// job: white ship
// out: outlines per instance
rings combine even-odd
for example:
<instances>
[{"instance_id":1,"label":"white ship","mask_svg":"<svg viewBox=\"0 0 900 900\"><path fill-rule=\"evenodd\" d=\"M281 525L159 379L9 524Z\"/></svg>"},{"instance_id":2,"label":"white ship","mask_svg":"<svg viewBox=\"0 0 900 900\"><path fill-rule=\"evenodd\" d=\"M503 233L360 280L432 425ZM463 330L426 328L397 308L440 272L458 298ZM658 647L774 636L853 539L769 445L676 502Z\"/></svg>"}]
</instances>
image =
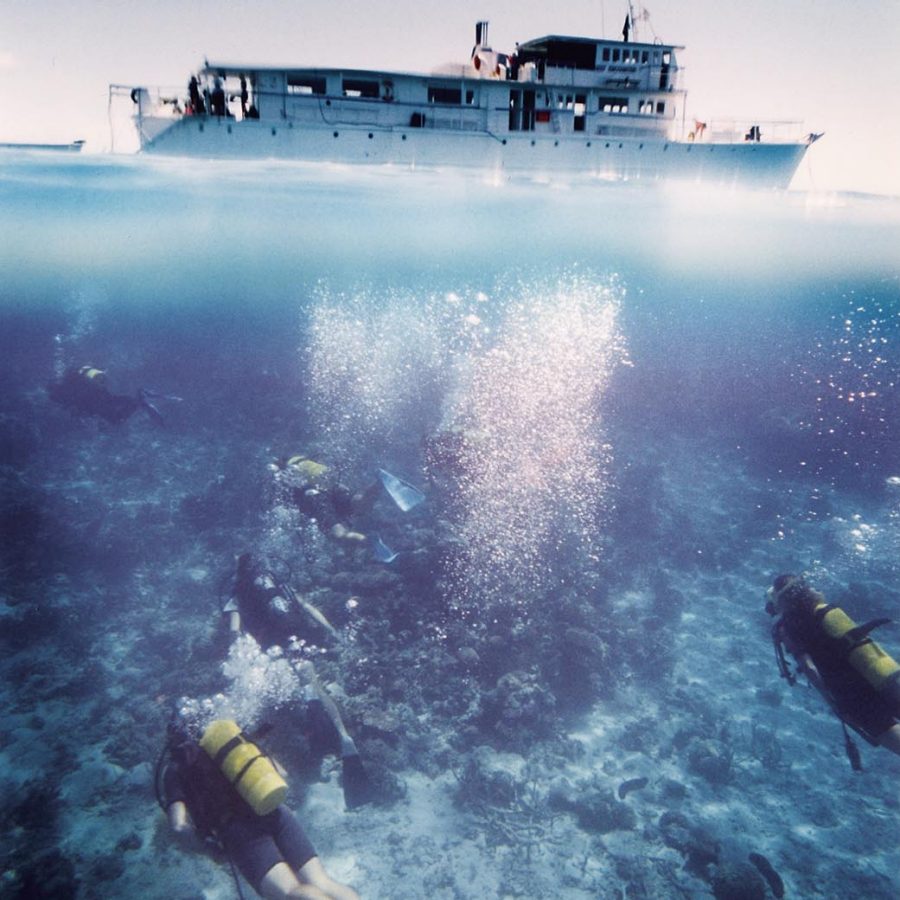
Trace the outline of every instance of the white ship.
<instances>
[{"instance_id":1,"label":"white ship","mask_svg":"<svg viewBox=\"0 0 900 900\"><path fill-rule=\"evenodd\" d=\"M111 91L129 93L143 153L209 158L266 158L426 167L469 167L540 174L578 173L616 180L682 178L786 188L816 134L801 135L798 123L736 122L719 123L687 120L678 57L681 46L630 40L630 17L619 40L551 35L519 43L512 54L497 53L489 47L487 22L479 22L469 62L425 74L339 68L279 68L206 62L190 81L187 97L168 96L162 89L111 87Z\"/></svg>"}]
</instances>

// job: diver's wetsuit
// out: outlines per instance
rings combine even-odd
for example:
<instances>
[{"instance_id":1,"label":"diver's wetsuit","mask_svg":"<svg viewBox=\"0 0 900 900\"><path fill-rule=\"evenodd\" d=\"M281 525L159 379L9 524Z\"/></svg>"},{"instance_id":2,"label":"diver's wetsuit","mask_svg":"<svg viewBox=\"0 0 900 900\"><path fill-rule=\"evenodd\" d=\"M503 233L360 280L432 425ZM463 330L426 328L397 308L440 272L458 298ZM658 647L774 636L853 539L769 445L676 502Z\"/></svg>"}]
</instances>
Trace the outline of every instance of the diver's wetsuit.
<instances>
[{"instance_id":1,"label":"diver's wetsuit","mask_svg":"<svg viewBox=\"0 0 900 900\"><path fill-rule=\"evenodd\" d=\"M241 619L242 629L253 636L263 650L278 645L285 649L291 636L312 638L307 617L299 610L289 591L277 582L268 571L259 565L250 552L239 556L234 596ZM226 612L231 610L226 606Z\"/></svg>"},{"instance_id":2,"label":"diver's wetsuit","mask_svg":"<svg viewBox=\"0 0 900 900\"><path fill-rule=\"evenodd\" d=\"M346 523L354 512L352 494L344 485L323 483L321 487L311 484L293 488L292 499L297 508L306 516L315 520L320 531L329 532L336 525Z\"/></svg>"},{"instance_id":3,"label":"diver's wetsuit","mask_svg":"<svg viewBox=\"0 0 900 900\"><path fill-rule=\"evenodd\" d=\"M186 741L172 748L171 759L164 773L164 790L166 809L178 800L184 802L199 834L215 836L221 843L230 859L258 893L264 877L276 863L285 862L296 872L317 854L294 813L283 805L264 816L257 815L241 798L205 752L194 741Z\"/></svg>"},{"instance_id":4,"label":"diver's wetsuit","mask_svg":"<svg viewBox=\"0 0 900 900\"><path fill-rule=\"evenodd\" d=\"M793 655L808 653L817 669L838 715L872 744L877 744L881 736L897 722L900 712L857 671L848 660L846 645L839 639L829 636L820 626L816 614L799 603L791 603L775 626L774 636L782 641Z\"/></svg>"}]
</instances>

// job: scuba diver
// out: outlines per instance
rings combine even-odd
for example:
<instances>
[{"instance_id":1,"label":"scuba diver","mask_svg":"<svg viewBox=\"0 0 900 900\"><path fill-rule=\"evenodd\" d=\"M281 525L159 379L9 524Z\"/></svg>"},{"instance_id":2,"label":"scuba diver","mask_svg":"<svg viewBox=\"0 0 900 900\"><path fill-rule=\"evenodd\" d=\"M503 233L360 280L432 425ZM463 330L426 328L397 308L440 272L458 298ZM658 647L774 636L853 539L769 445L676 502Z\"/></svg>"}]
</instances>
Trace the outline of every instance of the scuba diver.
<instances>
[{"instance_id":1,"label":"scuba diver","mask_svg":"<svg viewBox=\"0 0 900 900\"><path fill-rule=\"evenodd\" d=\"M319 609L277 578L248 552L239 557L232 595L223 608L223 614L227 615L231 637L236 637L243 632L250 634L264 651L276 645L289 651L291 643L299 637L314 642L321 642L324 637L334 641L339 640L338 632ZM308 660L293 660L292 665L303 688L305 704L305 730L312 752L321 757L331 755L339 756L342 763L342 781L345 803L350 810L372 801L372 786L355 743L346 728L336 705L318 679L313 664Z\"/></svg>"},{"instance_id":2,"label":"scuba diver","mask_svg":"<svg viewBox=\"0 0 900 900\"><path fill-rule=\"evenodd\" d=\"M339 482L330 467L315 461L302 454L298 454L277 461L269 467L275 473L276 483L286 490L291 501L305 516L314 521L321 532L341 540L366 542L366 535L349 527L347 523L355 516L369 512L377 494L377 484L369 487L366 491L354 495L346 486Z\"/></svg>"},{"instance_id":3,"label":"scuba diver","mask_svg":"<svg viewBox=\"0 0 900 900\"><path fill-rule=\"evenodd\" d=\"M239 870L260 896L267 898L303 897L312 900L360 900L353 889L334 880L327 873L295 814L282 802L287 792L284 769L232 720L222 719L211 722L197 738L184 723L174 722L169 725L167 741L156 767L155 783L157 799L174 831L183 837L214 841L222 847L233 869ZM239 896L243 896L235 873Z\"/></svg>"},{"instance_id":4,"label":"scuba diver","mask_svg":"<svg viewBox=\"0 0 900 900\"><path fill-rule=\"evenodd\" d=\"M368 536L349 525L354 518L369 514L382 488L386 491L398 508L405 513L417 506L425 500L425 495L412 485L382 469L378 469L378 478L363 490L354 494L338 480L330 468L300 453L269 465L279 487L287 492L290 501L324 533L338 539L363 543L369 540ZM376 537L372 542L373 554L382 562L392 562L397 556Z\"/></svg>"},{"instance_id":5,"label":"scuba diver","mask_svg":"<svg viewBox=\"0 0 900 900\"><path fill-rule=\"evenodd\" d=\"M285 647L291 637L301 637L318 643L325 637L336 640L338 633L321 611L286 584L279 581L274 574L250 553L243 553L238 558L232 594L222 611L229 616L229 629L233 636L242 631L250 633L264 650L276 644Z\"/></svg>"},{"instance_id":6,"label":"scuba diver","mask_svg":"<svg viewBox=\"0 0 900 900\"><path fill-rule=\"evenodd\" d=\"M173 400L181 399L176 397L165 397L141 388L135 396L114 394L109 391L105 371L89 365L67 370L60 379L50 384L47 389L50 399L69 409L74 414L99 417L112 424L118 424L126 420L138 410L142 408L157 425L164 426L164 420L159 411L150 401L157 398Z\"/></svg>"},{"instance_id":7,"label":"scuba diver","mask_svg":"<svg viewBox=\"0 0 900 900\"><path fill-rule=\"evenodd\" d=\"M767 613L778 617L773 626L772 633L780 674L792 685L797 681L785 657L785 649L796 659L798 674L802 673L823 697L843 725L846 752L855 771L861 771L859 752L846 729L851 728L872 745L884 747L900 756L900 666L870 638L872 630L891 621L882 617L857 626L840 608L827 604L824 595L814 590L798 575L785 574L777 576L768 592Z\"/></svg>"}]
</instances>

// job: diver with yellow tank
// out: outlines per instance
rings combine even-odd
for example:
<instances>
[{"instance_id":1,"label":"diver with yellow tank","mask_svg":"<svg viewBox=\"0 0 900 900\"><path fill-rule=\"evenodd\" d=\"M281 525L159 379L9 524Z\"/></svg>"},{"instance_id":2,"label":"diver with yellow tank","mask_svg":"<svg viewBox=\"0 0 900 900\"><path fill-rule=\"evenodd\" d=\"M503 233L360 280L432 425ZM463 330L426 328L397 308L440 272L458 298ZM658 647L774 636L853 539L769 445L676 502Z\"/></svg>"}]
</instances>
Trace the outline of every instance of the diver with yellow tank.
<instances>
[{"instance_id":1,"label":"diver with yellow tank","mask_svg":"<svg viewBox=\"0 0 900 900\"><path fill-rule=\"evenodd\" d=\"M355 523L369 515L382 488L401 512L406 513L425 502L425 495L415 486L383 469L377 469L377 478L360 491L353 492L340 481L335 469L299 453L279 459L268 466L274 477L276 488L284 501L292 505L317 526L320 531L338 540L370 545L374 556L379 562L390 563L399 555L385 545L377 535L371 536L360 531Z\"/></svg>"},{"instance_id":2,"label":"diver with yellow tank","mask_svg":"<svg viewBox=\"0 0 900 900\"><path fill-rule=\"evenodd\" d=\"M229 860L261 896L269 898L303 897L312 900L359 900L355 890L330 878L295 814L283 802L288 790L283 768L260 748L256 739L244 733L233 720L221 719L208 723L201 734L193 734L184 722L170 724L167 748L156 769L157 797L176 833L219 842Z\"/></svg>"},{"instance_id":3,"label":"diver with yellow tank","mask_svg":"<svg viewBox=\"0 0 900 900\"><path fill-rule=\"evenodd\" d=\"M777 618L771 631L781 674L792 686L796 681L785 656L785 649L796 659L798 674L803 674L825 699L842 723L848 756L855 770L862 769L858 751L847 731L848 726L873 745L884 747L900 756L900 665L869 636L872 630L891 621L883 618L857 625L843 610L827 603L823 594L811 588L800 575L783 574L776 577L768 593L767 612Z\"/></svg>"}]
</instances>

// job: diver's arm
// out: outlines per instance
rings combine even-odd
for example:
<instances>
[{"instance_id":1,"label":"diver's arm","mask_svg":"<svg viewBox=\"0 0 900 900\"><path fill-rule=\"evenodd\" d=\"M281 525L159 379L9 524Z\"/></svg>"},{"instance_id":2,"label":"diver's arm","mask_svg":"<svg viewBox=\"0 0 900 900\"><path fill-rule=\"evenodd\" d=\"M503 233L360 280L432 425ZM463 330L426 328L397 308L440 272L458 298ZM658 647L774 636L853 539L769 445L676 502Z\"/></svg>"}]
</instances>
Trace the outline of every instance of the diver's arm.
<instances>
[{"instance_id":1,"label":"diver's arm","mask_svg":"<svg viewBox=\"0 0 900 900\"><path fill-rule=\"evenodd\" d=\"M170 827L177 833L184 834L193 831L193 826L185 802L180 800L176 800L169 805L167 813Z\"/></svg>"},{"instance_id":2,"label":"diver's arm","mask_svg":"<svg viewBox=\"0 0 900 900\"><path fill-rule=\"evenodd\" d=\"M824 689L824 684L820 674L813 661L811 656L805 651L798 651L794 653L797 664L797 668L798 674L803 674L812 685L820 691Z\"/></svg>"},{"instance_id":3,"label":"diver's arm","mask_svg":"<svg viewBox=\"0 0 900 900\"><path fill-rule=\"evenodd\" d=\"M195 852L204 851L204 840L197 831L184 801L177 800L168 805L167 814L169 824L173 831L180 846L185 850Z\"/></svg>"},{"instance_id":4,"label":"diver's arm","mask_svg":"<svg viewBox=\"0 0 900 900\"><path fill-rule=\"evenodd\" d=\"M797 675L804 675L811 684L820 692L824 690L824 684L811 656L791 633L782 619L776 623L773 633L773 637L777 642L781 642L794 659L796 663L796 669Z\"/></svg>"},{"instance_id":5,"label":"diver's arm","mask_svg":"<svg viewBox=\"0 0 900 900\"><path fill-rule=\"evenodd\" d=\"M229 632L231 637L236 637L240 634L241 628L241 618L238 603L236 597L231 597L222 610L223 614L228 616Z\"/></svg>"}]
</instances>

